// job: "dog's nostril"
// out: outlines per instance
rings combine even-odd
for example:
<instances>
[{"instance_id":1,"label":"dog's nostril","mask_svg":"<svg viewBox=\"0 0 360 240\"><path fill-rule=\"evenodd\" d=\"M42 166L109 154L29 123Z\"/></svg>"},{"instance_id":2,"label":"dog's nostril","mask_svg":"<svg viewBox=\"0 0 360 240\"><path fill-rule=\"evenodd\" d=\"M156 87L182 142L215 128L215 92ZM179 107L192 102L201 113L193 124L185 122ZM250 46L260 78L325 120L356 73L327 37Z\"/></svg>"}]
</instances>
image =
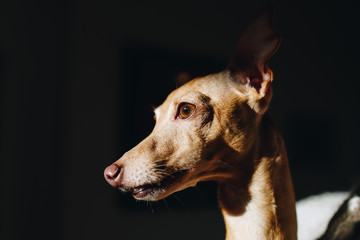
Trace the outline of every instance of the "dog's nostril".
<instances>
[{"instance_id":1,"label":"dog's nostril","mask_svg":"<svg viewBox=\"0 0 360 240\"><path fill-rule=\"evenodd\" d=\"M104 174L106 179L113 179L117 177L120 173L121 172L121 168L114 164L113 164L109 166L105 169Z\"/></svg>"}]
</instances>

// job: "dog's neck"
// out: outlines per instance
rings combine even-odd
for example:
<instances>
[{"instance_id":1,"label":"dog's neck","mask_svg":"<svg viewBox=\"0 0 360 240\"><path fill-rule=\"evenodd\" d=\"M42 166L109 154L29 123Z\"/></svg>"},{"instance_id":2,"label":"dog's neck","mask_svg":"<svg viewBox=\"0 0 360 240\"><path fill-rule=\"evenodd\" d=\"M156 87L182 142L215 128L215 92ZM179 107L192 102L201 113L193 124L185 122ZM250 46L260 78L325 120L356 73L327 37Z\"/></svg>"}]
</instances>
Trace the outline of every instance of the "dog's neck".
<instances>
[{"instance_id":1,"label":"dog's neck","mask_svg":"<svg viewBox=\"0 0 360 240\"><path fill-rule=\"evenodd\" d=\"M248 175L239 174L229 181L219 183L219 199L226 226L227 240L242 239L296 239L297 230L295 206L295 199L285 146L281 134L272 125L271 121L267 117L263 119L254 149L250 155L251 161L256 164L249 166L245 171L251 173ZM243 165L238 165L238 169L239 173L244 173Z\"/></svg>"}]
</instances>

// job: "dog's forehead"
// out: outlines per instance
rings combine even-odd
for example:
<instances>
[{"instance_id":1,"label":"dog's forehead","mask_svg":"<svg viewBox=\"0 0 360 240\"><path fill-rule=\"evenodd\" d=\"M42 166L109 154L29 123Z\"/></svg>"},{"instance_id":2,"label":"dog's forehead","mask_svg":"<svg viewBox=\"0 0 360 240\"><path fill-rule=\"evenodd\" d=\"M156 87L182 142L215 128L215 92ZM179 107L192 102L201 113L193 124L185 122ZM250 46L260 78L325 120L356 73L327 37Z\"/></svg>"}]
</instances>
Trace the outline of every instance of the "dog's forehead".
<instances>
[{"instance_id":1,"label":"dog's forehead","mask_svg":"<svg viewBox=\"0 0 360 240\"><path fill-rule=\"evenodd\" d=\"M207 103L211 101L215 102L220 101L224 101L224 98L226 98L231 94L238 94L236 89L233 87L233 83L230 79L230 76L228 72L219 72L221 73L212 74L202 77L196 78L192 80L180 87L171 92L164 102L158 107L154 111L158 117L161 111L166 111L170 108L173 108L179 104L183 102L187 102L195 104L200 103Z\"/></svg>"},{"instance_id":2,"label":"dog's forehead","mask_svg":"<svg viewBox=\"0 0 360 240\"><path fill-rule=\"evenodd\" d=\"M207 76L196 78L192 80L170 93L166 100L158 107L154 111L157 117L159 117L161 113L170 110L176 110L176 107L181 103L186 102L194 104L209 104L209 102L217 102L219 101L224 102L227 98L230 99L232 98L228 97L232 94L240 95L234 86L233 81L230 80L230 74L226 71L218 73L207 75Z\"/></svg>"},{"instance_id":3,"label":"dog's forehead","mask_svg":"<svg viewBox=\"0 0 360 240\"><path fill-rule=\"evenodd\" d=\"M212 74L202 77L196 78L177 89L173 91L174 99L181 99L181 101L186 101L186 99L191 99L203 101L206 97L215 100L220 97L231 92L232 86L228 72L219 72L221 73Z\"/></svg>"}]
</instances>

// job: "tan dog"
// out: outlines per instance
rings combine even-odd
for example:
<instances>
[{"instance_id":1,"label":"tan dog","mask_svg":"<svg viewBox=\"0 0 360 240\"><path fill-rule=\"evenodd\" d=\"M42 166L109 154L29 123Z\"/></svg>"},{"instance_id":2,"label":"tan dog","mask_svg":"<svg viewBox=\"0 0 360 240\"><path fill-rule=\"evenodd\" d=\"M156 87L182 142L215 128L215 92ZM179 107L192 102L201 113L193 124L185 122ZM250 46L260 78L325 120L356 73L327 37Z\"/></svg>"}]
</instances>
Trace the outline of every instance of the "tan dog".
<instances>
[{"instance_id":1,"label":"tan dog","mask_svg":"<svg viewBox=\"0 0 360 240\"><path fill-rule=\"evenodd\" d=\"M154 130L148 137L105 170L105 178L112 186L133 194L136 199L151 201L162 199L175 192L195 185L200 181L218 181L219 201L227 229L226 239L296 239L297 230L294 193L283 138L266 114L272 94L271 86L272 72L266 64L271 55L276 51L280 42L279 36L272 26L272 9L267 9L248 26L242 35L228 68L222 72L194 79L172 92L161 106L155 110L156 122Z\"/></svg>"}]
</instances>

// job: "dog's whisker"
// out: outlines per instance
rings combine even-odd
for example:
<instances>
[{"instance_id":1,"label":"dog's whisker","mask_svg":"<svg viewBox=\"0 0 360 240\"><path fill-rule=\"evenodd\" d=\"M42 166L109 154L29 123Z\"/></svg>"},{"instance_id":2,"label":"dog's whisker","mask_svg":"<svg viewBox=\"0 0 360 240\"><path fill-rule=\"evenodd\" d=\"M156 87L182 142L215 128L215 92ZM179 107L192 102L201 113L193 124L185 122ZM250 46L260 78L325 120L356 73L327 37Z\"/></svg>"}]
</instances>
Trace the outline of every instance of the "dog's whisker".
<instances>
[{"instance_id":1,"label":"dog's whisker","mask_svg":"<svg viewBox=\"0 0 360 240\"><path fill-rule=\"evenodd\" d=\"M154 208L153 210L152 202L148 201L152 214L155 215Z\"/></svg>"},{"instance_id":2,"label":"dog's whisker","mask_svg":"<svg viewBox=\"0 0 360 240\"><path fill-rule=\"evenodd\" d=\"M156 168L162 167L166 167L168 165L166 164L158 164L160 165L156 165Z\"/></svg>"},{"instance_id":3,"label":"dog's whisker","mask_svg":"<svg viewBox=\"0 0 360 240\"><path fill-rule=\"evenodd\" d=\"M174 177L172 173L168 173L167 171L155 169L154 173L155 171L158 175L159 174L163 177Z\"/></svg>"},{"instance_id":4,"label":"dog's whisker","mask_svg":"<svg viewBox=\"0 0 360 240\"><path fill-rule=\"evenodd\" d=\"M238 169L230 164L219 159L216 161L227 166L237 171L238 171Z\"/></svg>"},{"instance_id":5,"label":"dog's whisker","mask_svg":"<svg viewBox=\"0 0 360 240\"><path fill-rule=\"evenodd\" d=\"M177 198L177 200L184 209L187 214L188 212L188 211L185 205L181 199L175 194L173 194L171 195L175 197L176 200Z\"/></svg>"},{"instance_id":6,"label":"dog's whisker","mask_svg":"<svg viewBox=\"0 0 360 240\"><path fill-rule=\"evenodd\" d=\"M159 168L155 168L154 170L160 172L169 172L165 169Z\"/></svg>"},{"instance_id":7,"label":"dog's whisker","mask_svg":"<svg viewBox=\"0 0 360 240\"><path fill-rule=\"evenodd\" d=\"M163 200L167 209L170 210L169 206L165 198Z\"/></svg>"}]
</instances>

